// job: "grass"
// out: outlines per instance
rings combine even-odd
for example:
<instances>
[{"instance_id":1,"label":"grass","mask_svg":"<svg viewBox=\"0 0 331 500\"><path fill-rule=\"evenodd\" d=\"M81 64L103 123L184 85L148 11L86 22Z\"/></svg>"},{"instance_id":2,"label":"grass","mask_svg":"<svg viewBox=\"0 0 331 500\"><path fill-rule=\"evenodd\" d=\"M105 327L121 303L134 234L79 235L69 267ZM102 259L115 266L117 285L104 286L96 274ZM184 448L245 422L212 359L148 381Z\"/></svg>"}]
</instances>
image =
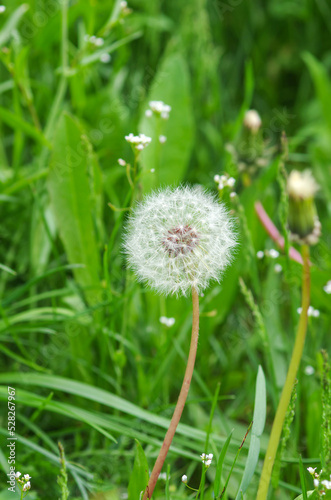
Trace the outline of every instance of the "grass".
<instances>
[{"instance_id":1,"label":"grass","mask_svg":"<svg viewBox=\"0 0 331 500\"><path fill-rule=\"evenodd\" d=\"M311 248L311 305L320 312L320 317L309 317L307 337L298 376L294 418L269 498L289 500L314 488L306 467L330 468L326 455L328 402L324 359L319 350L330 352L330 300L323 288L331 278L330 230L331 226L331 107L330 52L331 9L325 0L248 2L194 0L190 2L131 1L129 15L122 14L119 1L12 0L0 16L0 367L0 432L1 500L21 497L8 491L7 414L8 385L16 389L16 469L32 477L30 499L65 498L67 486L70 499L112 500L137 498L148 466L151 470L169 423L185 370L191 324L191 299L164 298L139 285L126 267L121 247L128 206L153 189L164 185L199 184L217 193L214 176L226 173L236 178L237 199L232 202L226 188L221 198L236 215L240 244L236 257L220 284L213 283L200 302L200 335L196 365L186 407L164 467L167 477L159 480L153 498L177 500L196 496L180 480L184 473L193 489L205 484L201 498L212 499L212 492L223 488L233 467L223 499L236 499L241 481L248 483L244 499L255 498L271 428L287 372L299 318L302 266L282 253L276 258L257 259L256 252L276 247L255 214L254 203L259 200L282 235L286 236L287 196L283 185L287 171L310 168L320 187L316 202L323 233L318 244ZM229 143L242 152L244 112L252 107L262 116L265 166L247 177L239 173ZM148 134L154 140L141 155L138 186L133 195L125 167L117 163L118 157L133 165L134 155L123 137L131 132ZM149 100L162 100L173 107L168 121L144 117ZM266 382L266 423L254 424L233 466L234 460L254 414L261 419L264 399L260 372ZM214 453L214 463L203 471L199 454ZM281 153L281 132L286 131L288 155ZM158 321L161 316L174 317L175 325L168 327ZM104 43L96 47L85 35L103 37ZM157 141L160 133L168 138L163 145ZM57 441L63 444L61 463ZM275 263L283 266L280 273L275 272Z\"/></svg>"}]
</instances>

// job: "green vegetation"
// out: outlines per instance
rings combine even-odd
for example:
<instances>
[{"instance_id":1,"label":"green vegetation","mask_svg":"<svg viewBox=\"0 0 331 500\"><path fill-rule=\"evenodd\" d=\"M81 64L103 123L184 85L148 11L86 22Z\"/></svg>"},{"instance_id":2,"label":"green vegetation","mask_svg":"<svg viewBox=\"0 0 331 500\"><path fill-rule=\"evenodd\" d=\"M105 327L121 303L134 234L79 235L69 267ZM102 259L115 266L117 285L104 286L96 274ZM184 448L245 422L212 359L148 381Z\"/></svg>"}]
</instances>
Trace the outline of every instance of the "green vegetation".
<instances>
[{"instance_id":1,"label":"green vegetation","mask_svg":"<svg viewBox=\"0 0 331 500\"><path fill-rule=\"evenodd\" d=\"M127 215L133 205L154 188L197 183L220 197L236 220L239 246L220 284L213 282L200 299L200 333L196 364L186 406L152 498L163 500L202 499L255 500L274 418L285 382L300 316L303 265L292 258L287 223L289 205L286 184L289 171L310 169L319 187L315 200L322 231L318 243L310 248L310 315L303 353L271 479L268 500L318 499L308 467L316 468L320 481L331 481L330 339L331 245L331 9L326 0L247 2L242 0L130 1L127 7L119 0L10 0L0 14L0 500L21 499L21 491L9 492L8 410L15 403L16 470L31 477L31 489L23 493L30 500L53 499L136 500L146 485L174 410L186 366L192 322L191 298L162 297L141 284L127 267L122 249ZM284 239L285 252L272 240L257 215L255 205L259 200ZM248 109L257 109L263 123L254 134L242 124ZM152 142L140 153L124 139L129 133L151 136ZM172 107L167 120L154 113L146 117L150 101L162 101ZM212 464L202 463L200 454L213 454ZM220 190L214 176L227 175Z\"/></svg>"}]
</instances>

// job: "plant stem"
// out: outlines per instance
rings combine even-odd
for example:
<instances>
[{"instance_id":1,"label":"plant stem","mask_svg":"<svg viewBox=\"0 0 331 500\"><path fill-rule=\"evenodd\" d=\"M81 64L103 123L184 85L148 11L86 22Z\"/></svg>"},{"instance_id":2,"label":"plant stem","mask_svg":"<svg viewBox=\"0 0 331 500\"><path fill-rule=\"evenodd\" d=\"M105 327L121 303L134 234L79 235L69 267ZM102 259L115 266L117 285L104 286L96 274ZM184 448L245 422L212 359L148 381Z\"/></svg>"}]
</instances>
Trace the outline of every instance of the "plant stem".
<instances>
[{"instance_id":1,"label":"plant stem","mask_svg":"<svg viewBox=\"0 0 331 500\"><path fill-rule=\"evenodd\" d=\"M256 500L266 500L268 492L270 480L276 454L279 443L288 406L290 402L292 392L302 355L307 327L308 315L308 310L310 299L310 274L309 251L308 246L304 245L302 249L303 265L302 288L302 308L290 365L285 383L278 406L273 424L262 471Z\"/></svg>"},{"instance_id":2,"label":"plant stem","mask_svg":"<svg viewBox=\"0 0 331 500\"><path fill-rule=\"evenodd\" d=\"M199 299L197 291L193 288L192 291L193 317L190 349L185 374L181 389L175 409L167 432L149 480L149 482L144 494L143 500L151 499L157 481L169 449L182 414L189 390L193 372L196 357L199 329Z\"/></svg>"}]
</instances>

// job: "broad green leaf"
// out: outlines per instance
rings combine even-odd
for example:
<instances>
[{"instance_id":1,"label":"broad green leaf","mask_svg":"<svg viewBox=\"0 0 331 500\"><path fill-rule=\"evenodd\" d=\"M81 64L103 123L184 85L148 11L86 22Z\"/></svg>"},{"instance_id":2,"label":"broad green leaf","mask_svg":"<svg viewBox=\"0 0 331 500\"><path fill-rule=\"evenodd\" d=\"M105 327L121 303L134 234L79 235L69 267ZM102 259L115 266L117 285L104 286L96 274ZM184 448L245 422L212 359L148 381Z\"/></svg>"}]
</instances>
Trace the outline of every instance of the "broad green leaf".
<instances>
[{"instance_id":1,"label":"broad green leaf","mask_svg":"<svg viewBox=\"0 0 331 500\"><path fill-rule=\"evenodd\" d=\"M307 492L307 496L308 498L312 496L314 494L314 490L311 490ZM299 496L294 499L296 500L304 500L304 497L302 493L300 496L299 494Z\"/></svg>"},{"instance_id":2,"label":"broad green leaf","mask_svg":"<svg viewBox=\"0 0 331 500\"><path fill-rule=\"evenodd\" d=\"M85 268L75 269L74 274L79 284L86 287L97 287L99 283L99 274L100 264L92 216L93 210L92 196L89 179L92 168L92 162L91 147L78 121L64 111L60 118L54 134L54 150L51 161L48 183L52 209L54 213L57 227L70 263L76 263L83 264Z\"/></svg>"},{"instance_id":3,"label":"broad green leaf","mask_svg":"<svg viewBox=\"0 0 331 500\"><path fill-rule=\"evenodd\" d=\"M136 447L135 460L128 487L128 500L138 500L142 491L144 491L148 483L149 476L148 473L148 465L146 457L144 451L142 447L138 441L136 441Z\"/></svg>"},{"instance_id":4,"label":"broad green leaf","mask_svg":"<svg viewBox=\"0 0 331 500\"><path fill-rule=\"evenodd\" d=\"M139 132L152 138L152 142L143 152L141 158L144 171L143 182L145 192L162 185L178 184L183 180L191 153L194 130L188 68L184 57L181 52L167 54L161 63L153 81L144 110L148 108L148 102L154 100L161 100L172 107L168 121L154 116L147 118L144 113L140 121ZM159 135L164 135L168 138L162 145L159 140ZM149 173L150 169L155 169L155 173Z\"/></svg>"}]
</instances>

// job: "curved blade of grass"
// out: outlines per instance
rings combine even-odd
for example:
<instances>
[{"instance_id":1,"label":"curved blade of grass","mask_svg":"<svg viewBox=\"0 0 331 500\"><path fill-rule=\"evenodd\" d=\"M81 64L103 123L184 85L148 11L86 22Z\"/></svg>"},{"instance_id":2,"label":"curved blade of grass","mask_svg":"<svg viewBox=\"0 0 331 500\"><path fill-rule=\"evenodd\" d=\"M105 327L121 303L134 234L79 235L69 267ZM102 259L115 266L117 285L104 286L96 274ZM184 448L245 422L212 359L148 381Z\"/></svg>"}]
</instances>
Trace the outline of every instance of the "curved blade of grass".
<instances>
[{"instance_id":1,"label":"curved blade of grass","mask_svg":"<svg viewBox=\"0 0 331 500\"><path fill-rule=\"evenodd\" d=\"M6 109L0 106L0 119L9 126L15 130L19 130L23 132L28 136L29 136L35 140L49 149L53 148L51 144L40 131L28 122L24 120L17 115Z\"/></svg>"},{"instance_id":2,"label":"curved blade of grass","mask_svg":"<svg viewBox=\"0 0 331 500\"><path fill-rule=\"evenodd\" d=\"M224 444L219 457L217 464L215 479L214 484L214 495L216 499L219 496L220 492L221 477L223 465L227 450L229 446L232 437L233 431L232 429Z\"/></svg>"},{"instance_id":3,"label":"curved blade of grass","mask_svg":"<svg viewBox=\"0 0 331 500\"><path fill-rule=\"evenodd\" d=\"M0 32L0 47L6 43L12 35L13 32L17 26L20 21L22 17L27 11L29 9L29 5L27 4L23 4L17 8L12 14L3 27Z\"/></svg>"}]
</instances>

